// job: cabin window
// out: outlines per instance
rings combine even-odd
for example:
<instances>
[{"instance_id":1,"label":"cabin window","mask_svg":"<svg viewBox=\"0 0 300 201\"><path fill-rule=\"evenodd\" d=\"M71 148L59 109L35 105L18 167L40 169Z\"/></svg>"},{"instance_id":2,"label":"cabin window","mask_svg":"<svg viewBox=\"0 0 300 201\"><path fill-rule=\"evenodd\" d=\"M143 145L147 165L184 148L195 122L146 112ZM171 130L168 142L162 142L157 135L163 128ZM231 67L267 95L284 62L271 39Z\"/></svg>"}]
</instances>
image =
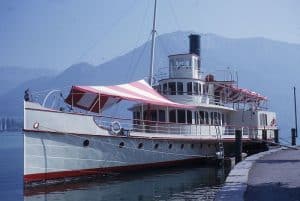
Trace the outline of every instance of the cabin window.
<instances>
[{"instance_id":1,"label":"cabin window","mask_svg":"<svg viewBox=\"0 0 300 201\"><path fill-rule=\"evenodd\" d=\"M210 115L210 124L213 125L214 125L214 119L213 112L211 112Z\"/></svg>"},{"instance_id":2,"label":"cabin window","mask_svg":"<svg viewBox=\"0 0 300 201\"><path fill-rule=\"evenodd\" d=\"M261 114L260 115L260 126L267 126L267 114L263 113Z\"/></svg>"},{"instance_id":3,"label":"cabin window","mask_svg":"<svg viewBox=\"0 0 300 201\"><path fill-rule=\"evenodd\" d=\"M157 117L156 114L157 114L156 110L145 110L144 113L143 119L144 118L143 120L157 121Z\"/></svg>"},{"instance_id":4,"label":"cabin window","mask_svg":"<svg viewBox=\"0 0 300 201\"><path fill-rule=\"evenodd\" d=\"M175 65L175 63L173 59L170 59L169 61L169 65L172 67L176 66Z\"/></svg>"},{"instance_id":5,"label":"cabin window","mask_svg":"<svg viewBox=\"0 0 300 201\"><path fill-rule=\"evenodd\" d=\"M188 124L192 124L192 112L189 110L187 110L187 122Z\"/></svg>"},{"instance_id":6,"label":"cabin window","mask_svg":"<svg viewBox=\"0 0 300 201\"><path fill-rule=\"evenodd\" d=\"M164 83L163 86L163 94L167 94L168 87L167 83Z\"/></svg>"},{"instance_id":7,"label":"cabin window","mask_svg":"<svg viewBox=\"0 0 300 201\"><path fill-rule=\"evenodd\" d=\"M173 148L172 147L172 144L169 144L169 149Z\"/></svg>"},{"instance_id":8,"label":"cabin window","mask_svg":"<svg viewBox=\"0 0 300 201\"><path fill-rule=\"evenodd\" d=\"M194 82L193 84L194 90L194 94L198 95L199 93L199 83Z\"/></svg>"},{"instance_id":9,"label":"cabin window","mask_svg":"<svg viewBox=\"0 0 300 201\"><path fill-rule=\"evenodd\" d=\"M207 112L203 113L205 114L205 124L207 124L208 126L209 122L209 113Z\"/></svg>"},{"instance_id":10,"label":"cabin window","mask_svg":"<svg viewBox=\"0 0 300 201\"><path fill-rule=\"evenodd\" d=\"M159 121L161 122L165 122L166 120L165 115L165 111L163 110L159 110Z\"/></svg>"},{"instance_id":11,"label":"cabin window","mask_svg":"<svg viewBox=\"0 0 300 201\"><path fill-rule=\"evenodd\" d=\"M172 110L170 111L169 112L169 122L176 123L176 110Z\"/></svg>"},{"instance_id":12,"label":"cabin window","mask_svg":"<svg viewBox=\"0 0 300 201\"><path fill-rule=\"evenodd\" d=\"M134 123L135 124L140 124L140 120L139 122L140 118L140 113L141 112L137 111L133 113Z\"/></svg>"},{"instance_id":13,"label":"cabin window","mask_svg":"<svg viewBox=\"0 0 300 201\"><path fill-rule=\"evenodd\" d=\"M157 90L160 94L161 92L161 85L158 85L157 88Z\"/></svg>"},{"instance_id":14,"label":"cabin window","mask_svg":"<svg viewBox=\"0 0 300 201\"><path fill-rule=\"evenodd\" d=\"M219 113L215 112L213 112L213 124L215 125L219 125Z\"/></svg>"},{"instance_id":15,"label":"cabin window","mask_svg":"<svg viewBox=\"0 0 300 201\"><path fill-rule=\"evenodd\" d=\"M188 82L187 85L187 93L188 95L192 95L192 82Z\"/></svg>"},{"instance_id":16,"label":"cabin window","mask_svg":"<svg viewBox=\"0 0 300 201\"><path fill-rule=\"evenodd\" d=\"M204 85L203 86L203 94L207 94L208 92L208 85L206 84Z\"/></svg>"},{"instance_id":17,"label":"cabin window","mask_svg":"<svg viewBox=\"0 0 300 201\"><path fill-rule=\"evenodd\" d=\"M199 124L199 114L196 110L194 113L195 119L195 124Z\"/></svg>"},{"instance_id":18,"label":"cabin window","mask_svg":"<svg viewBox=\"0 0 300 201\"><path fill-rule=\"evenodd\" d=\"M176 83L174 82L169 82L168 85L169 89L168 90L168 94L172 95L176 95Z\"/></svg>"},{"instance_id":19,"label":"cabin window","mask_svg":"<svg viewBox=\"0 0 300 201\"><path fill-rule=\"evenodd\" d=\"M150 114L151 119L149 120L153 121L157 121L157 111L156 110L152 110L151 109Z\"/></svg>"},{"instance_id":20,"label":"cabin window","mask_svg":"<svg viewBox=\"0 0 300 201\"><path fill-rule=\"evenodd\" d=\"M199 112L200 116L200 124L205 124L205 120L204 111L201 111Z\"/></svg>"},{"instance_id":21,"label":"cabin window","mask_svg":"<svg viewBox=\"0 0 300 201\"><path fill-rule=\"evenodd\" d=\"M185 110L177 110L178 123L185 123L186 122L185 118L186 120Z\"/></svg>"},{"instance_id":22,"label":"cabin window","mask_svg":"<svg viewBox=\"0 0 300 201\"><path fill-rule=\"evenodd\" d=\"M177 94L179 95L183 95L183 83L181 82L177 82Z\"/></svg>"},{"instance_id":23,"label":"cabin window","mask_svg":"<svg viewBox=\"0 0 300 201\"><path fill-rule=\"evenodd\" d=\"M225 124L225 115L222 113L221 117L222 123L223 124Z\"/></svg>"},{"instance_id":24,"label":"cabin window","mask_svg":"<svg viewBox=\"0 0 300 201\"><path fill-rule=\"evenodd\" d=\"M218 119L218 125L221 125L221 114L219 113L217 113Z\"/></svg>"},{"instance_id":25,"label":"cabin window","mask_svg":"<svg viewBox=\"0 0 300 201\"><path fill-rule=\"evenodd\" d=\"M159 146L159 144L155 144L154 148L157 149Z\"/></svg>"},{"instance_id":26,"label":"cabin window","mask_svg":"<svg viewBox=\"0 0 300 201\"><path fill-rule=\"evenodd\" d=\"M138 110L136 113L136 119L140 119L140 112Z\"/></svg>"}]
</instances>

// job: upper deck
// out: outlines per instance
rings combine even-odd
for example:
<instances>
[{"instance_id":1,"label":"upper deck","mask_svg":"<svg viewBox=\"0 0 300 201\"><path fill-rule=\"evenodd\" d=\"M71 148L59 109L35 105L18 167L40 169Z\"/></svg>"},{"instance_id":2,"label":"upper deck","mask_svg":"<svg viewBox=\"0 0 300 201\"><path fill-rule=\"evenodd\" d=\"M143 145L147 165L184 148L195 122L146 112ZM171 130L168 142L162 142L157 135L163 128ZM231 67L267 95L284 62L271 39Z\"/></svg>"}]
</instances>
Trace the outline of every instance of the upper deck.
<instances>
[{"instance_id":1,"label":"upper deck","mask_svg":"<svg viewBox=\"0 0 300 201\"><path fill-rule=\"evenodd\" d=\"M236 73L228 69L220 72L223 76L223 78L210 73L205 74L201 72L200 41L200 35L190 35L190 52L185 54L177 54L169 55L169 67L166 69L162 69L156 80L159 80L154 87L159 93L168 99L177 103L194 105L206 107L212 107L212 108L220 106L227 108L234 108L241 103L245 105L249 108L259 108L267 99L267 98L259 94L246 89L238 88L235 81Z\"/></svg>"}]
</instances>

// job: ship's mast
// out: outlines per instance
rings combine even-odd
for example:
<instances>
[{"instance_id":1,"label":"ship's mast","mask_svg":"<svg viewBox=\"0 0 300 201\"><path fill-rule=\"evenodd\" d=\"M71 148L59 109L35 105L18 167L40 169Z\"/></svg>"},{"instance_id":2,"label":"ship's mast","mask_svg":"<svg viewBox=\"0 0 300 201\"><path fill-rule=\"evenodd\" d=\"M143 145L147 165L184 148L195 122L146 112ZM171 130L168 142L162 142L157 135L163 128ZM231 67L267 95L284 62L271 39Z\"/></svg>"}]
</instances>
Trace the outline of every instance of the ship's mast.
<instances>
[{"instance_id":1,"label":"ship's mast","mask_svg":"<svg viewBox=\"0 0 300 201\"><path fill-rule=\"evenodd\" d=\"M152 36L151 51L150 64L149 81L149 85L152 86L153 84L153 80L154 58L155 41L155 36L156 32L155 28L156 24L156 6L157 0L155 0L154 9L153 23L152 32Z\"/></svg>"}]
</instances>

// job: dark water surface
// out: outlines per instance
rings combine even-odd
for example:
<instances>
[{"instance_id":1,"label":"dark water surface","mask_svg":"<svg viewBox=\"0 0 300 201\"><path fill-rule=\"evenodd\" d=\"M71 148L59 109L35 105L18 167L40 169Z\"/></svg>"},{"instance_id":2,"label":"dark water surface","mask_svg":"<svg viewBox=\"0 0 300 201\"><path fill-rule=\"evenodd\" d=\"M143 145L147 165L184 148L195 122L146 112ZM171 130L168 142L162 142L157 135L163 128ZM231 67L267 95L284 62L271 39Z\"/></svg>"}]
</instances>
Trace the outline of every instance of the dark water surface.
<instances>
[{"instance_id":1,"label":"dark water surface","mask_svg":"<svg viewBox=\"0 0 300 201\"><path fill-rule=\"evenodd\" d=\"M96 201L112 201L116 200L125 201L142 201L153 200L157 201L164 200L176 201L187 200L208 200L212 201L223 182L225 177L224 170L211 167L181 167L155 170L141 171L134 173L126 173L113 175L109 175L86 181L85 181L26 189L23 194L23 138L22 133L0 133L0 201L17 201L21 200L32 201Z\"/></svg>"}]
</instances>

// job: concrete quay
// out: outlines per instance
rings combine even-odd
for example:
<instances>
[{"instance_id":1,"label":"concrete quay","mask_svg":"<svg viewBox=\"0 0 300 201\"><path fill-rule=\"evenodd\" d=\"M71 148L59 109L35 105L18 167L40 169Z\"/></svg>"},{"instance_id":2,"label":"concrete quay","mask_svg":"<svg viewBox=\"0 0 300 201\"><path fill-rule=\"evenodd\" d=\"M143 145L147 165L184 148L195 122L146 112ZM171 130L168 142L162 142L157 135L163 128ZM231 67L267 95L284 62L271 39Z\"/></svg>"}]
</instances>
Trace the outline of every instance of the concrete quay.
<instances>
[{"instance_id":1,"label":"concrete quay","mask_svg":"<svg viewBox=\"0 0 300 201\"><path fill-rule=\"evenodd\" d=\"M278 148L268 151L259 153L251 156L236 165L230 172L222 189L218 193L215 199L217 201L258 201L266 200L279 201L300 201L300 149Z\"/></svg>"}]
</instances>

